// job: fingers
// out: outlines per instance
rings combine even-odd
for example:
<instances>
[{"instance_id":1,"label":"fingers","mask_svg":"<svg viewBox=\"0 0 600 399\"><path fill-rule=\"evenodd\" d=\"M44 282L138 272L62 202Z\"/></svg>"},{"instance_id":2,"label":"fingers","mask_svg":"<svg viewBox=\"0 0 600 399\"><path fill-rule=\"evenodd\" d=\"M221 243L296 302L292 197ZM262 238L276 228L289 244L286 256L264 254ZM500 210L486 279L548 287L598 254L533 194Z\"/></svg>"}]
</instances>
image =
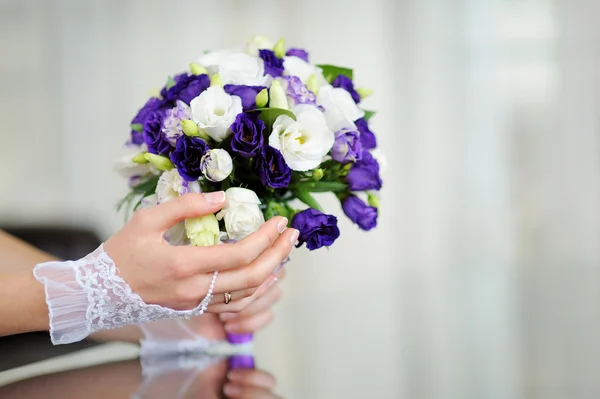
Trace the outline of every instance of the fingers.
<instances>
[{"instance_id":1,"label":"fingers","mask_svg":"<svg viewBox=\"0 0 600 399\"><path fill-rule=\"evenodd\" d=\"M233 383L229 383L225 385L224 390L225 395L230 399L280 399L280 397L275 395L267 389L262 388L258 388L250 386Z\"/></svg>"},{"instance_id":2,"label":"fingers","mask_svg":"<svg viewBox=\"0 0 600 399\"><path fill-rule=\"evenodd\" d=\"M245 309L238 313L232 313L226 312L219 315L220 319L227 324L233 324L240 322L244 319L258 314L270 309L273 305L281 299L282 295L282 291L279 284L273 284L264 295L258 298L252 303L248 305Z\"/></svg>"},{"instance_id":3,"label":"fingers","mask_svg":"<svg viewBox=\"0 0 600 399\"><path fill-rule=\"evenodd\" d=\"M297 230L293 229L287 229L275 242L272 246L263 252L256 260L246 267L221 272L215 286L214 292L219 293L236 291L256 287L263 283L266 279L288 256L299 234Z\"/></svg>"},{"instance_id":4,"label":"fingers","mask_svg":"<svg viewBox=\"0 0 600 399\"><path fill-rule=\"evenodd\" d=\"M227 304L223 302L218 302L208 307L207 311L211 313L233 312L236 313L243 311L245 309L251 304L264 295L273 284L277 281L276 277L271 275L267 277L267 279L249 296L238 299ZM253 290L249 290L239 291L241 292L248 292Z\"/></svg>"},{"instance_id":5,"label":"fingers","mask_svg":"<svg viewBox=\"0 0 600 399\"><path fill-rule=\"evenodd\" d=\"M166 202L153 207L136 212L136 217L143 220L149 225L155 226L162 231L166 230L182 220L202 216L213 213L221 209L225 202L226 194L222 191L203 194L192 193L183 195Z\"/></svg>"},{"instance_id":6,"label":"fingers","mask_svg":"<svg viewBox=\"0 0 600 399\"><path fill-rule=\"evenodd\" d=\"M225 323L224 328L226 332L231 333L238 334L255 333L265 328L273 321L274 317L273 311L268 309L252 316L241 318L243 319L236 319L230 322Z\"/></svg>"},{"instance_id":7,"label":"fingers","mask_svg":"<svg viewBox=\"0 0 600 399\"><path fill-rule=\"evenodd\" d=\"M237 384L255 386L253 387L268 389L274 389L276 385L276 379L269 373L252 369L235 369L230 371L227 375L228 380Z\"/></svg>"},{"instance_id":8,"label":"fingers","mask_svg":"<svg viewBox=\"0 0 600 399\"><path fill-rule=\"evenodd\" d=\"M176 246L169 248L170 256L177 263L181 264L188 276L200 273L205 273L217 270L221 271L246 266L252 262L267 249L271 247L286 229L287 223L287 219L283 217L276 217L271 219L262 225L259 230L235 244L226 244L210 247Z\"/></svg>"}]
</instances>

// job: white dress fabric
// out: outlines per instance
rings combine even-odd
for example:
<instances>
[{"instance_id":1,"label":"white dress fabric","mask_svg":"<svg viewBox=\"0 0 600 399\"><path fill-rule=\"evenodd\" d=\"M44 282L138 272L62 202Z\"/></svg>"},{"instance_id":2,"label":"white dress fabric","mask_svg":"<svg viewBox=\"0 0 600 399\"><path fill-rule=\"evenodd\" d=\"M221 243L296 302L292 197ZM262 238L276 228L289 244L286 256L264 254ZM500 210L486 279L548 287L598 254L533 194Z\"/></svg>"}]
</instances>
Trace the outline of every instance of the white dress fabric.
<instances>
[{"instance_id":1,"label":"white dress fabric","mask_svg":"<svg viewBox=\"0 0 600 399\"><path fill-rule=\"evenodd\" d=\"M118 274L118 268L101 245L98 249L80 260L61 262L56 261L39 264L34 269L34 275L45 287L46 300L49 308L50 330L51 339L54 345L73 343L84 339L95 332L164 319L186 319L203 314L212 299L212 289L206 286L208 293L199 305L191 310L178 311L158 305L145 303ZM212 285L213 285L219 272L214 272Z\"/></svg>"}]
</instances>

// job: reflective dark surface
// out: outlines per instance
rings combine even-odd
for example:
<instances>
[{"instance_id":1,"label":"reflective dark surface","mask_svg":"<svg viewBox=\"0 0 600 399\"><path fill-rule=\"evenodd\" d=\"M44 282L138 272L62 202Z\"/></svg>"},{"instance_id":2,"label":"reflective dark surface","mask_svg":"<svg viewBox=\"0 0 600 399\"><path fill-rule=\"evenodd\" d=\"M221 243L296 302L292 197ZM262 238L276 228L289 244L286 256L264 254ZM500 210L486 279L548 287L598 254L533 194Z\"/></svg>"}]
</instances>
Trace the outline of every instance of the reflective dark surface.
<instances>
[{"instance_id":1,"label":"reflective dark surface","mask_svg":"<svg viewBox=\"0 0 600 399\"><path fill-rule=\"evenodd\" d=\"M267 371L255 366L252 357L244 356L222 357L203 355L180 355L167 357L137 359L94 366L45 375L16 382L0 388L0 398L32 399L43 398L86 398L90 399L101 398L175 399L194 398L244 398L271 399L280 398L275 393L276 379Z\"/></svg>"}]
</instances>

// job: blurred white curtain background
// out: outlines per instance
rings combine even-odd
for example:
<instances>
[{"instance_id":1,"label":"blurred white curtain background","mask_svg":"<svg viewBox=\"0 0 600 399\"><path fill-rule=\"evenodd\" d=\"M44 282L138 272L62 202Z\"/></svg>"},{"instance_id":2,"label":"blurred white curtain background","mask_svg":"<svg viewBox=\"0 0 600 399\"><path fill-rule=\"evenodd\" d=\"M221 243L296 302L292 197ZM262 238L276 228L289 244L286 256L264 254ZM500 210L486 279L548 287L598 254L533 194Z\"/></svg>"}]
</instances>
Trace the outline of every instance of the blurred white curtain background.
<instances>
[{"instance_id":1,"label":"blurred white curtain background","mask_svg":"<svg viewBox=\"0 0 600 399\"><path fill-rule=\"evenodd\" d=\"M354 67L358 85L376 89L367 107L379 110L372 125L389 160L379 230L366 235L342 220L343 237L330 251L295 252L285 284L286 295L274 325L258 338L265 369L278 370L283 392L297 392L297 397L338 396L357 398L550 398L598 396L597 375L600 365L598 305L600 301L600 97L598 1L503 0L237 1L34 1L0 0L0 161L0 219L3 223L87 225L107 237L122 225L122 217L113 210L126 188L112 166L128 133L128 122L152 89L164 83L167 74L182 69L204 49L242 45L251 34L260 33L310 50L312 60ZM326 198L327 207L339 213L335 200Z\"/></svg>"}]
</instances>

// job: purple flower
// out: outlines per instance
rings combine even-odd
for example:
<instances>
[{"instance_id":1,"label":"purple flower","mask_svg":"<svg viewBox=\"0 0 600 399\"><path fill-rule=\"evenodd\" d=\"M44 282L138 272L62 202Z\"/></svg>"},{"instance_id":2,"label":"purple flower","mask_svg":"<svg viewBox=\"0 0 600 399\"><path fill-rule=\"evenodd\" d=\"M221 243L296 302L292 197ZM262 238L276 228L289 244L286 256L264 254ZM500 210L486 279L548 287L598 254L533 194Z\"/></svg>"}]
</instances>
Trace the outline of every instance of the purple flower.
<instances>
[{"instance_id":1,"label":"purple flower","mask_svg":"<svg viewBox=\"0 0 600 399\"><path fill-rule=\"evenodd\" d=\"M352 191L380 190L382 186L382 181L379 174L380 168L378 163L368 151L364 150L363 151L361 160L353 164L347 176L347 180L349 184L349 189Z\"/></svg>"},{"instance_id":2,"label":"purple flower","mask_svg":"<svg viewBox=\"0 0 600 399\"><path fill-rule=\"evenodd\" d=\"M231 95L235 95L241 98L242 102L243 110L251 110L256 108L256 95L262 90L267 88L263 86L255 86L235 85L229 84L224 86L225 92Z\"/></svg>"},{"instance_id":3,"label":"purple flower","mask_svg":"<svg viewBox=\"0 0 600 399\"><path fill-rule=\"evenodd\" d=\"M263 59L265 68L265 75L270 75L274 77L278 77L283 75L284 68L283 65L283 60L278 58L275 54L273 50L261 49L259 52L259 56Z\"/></svg>"},{"instance_id":4,"label":"purple flower","mask_svg":"<svg viewBox=\"0 0 600 399\"><path fill-rule=\"evenodd\" d=\"M330 246L341 235L337 223L337 217L325 214L313 208L309 208L296 214L290 226L300 231L297 247L305 243L307 247L310 251L326 246Z\"/></svg>"},{"instance_id":5,"label":"purple flower","mask_svg":"<svg viewBox=\"0 0 600 399\"><path fill-rule=\"evenodd\" d=\"M177 141L175 150L171 152L170 157L171 160L176 167L180 175L187 181L195 181L202 176L201 159L208 150L209 148L205 141L199 138L182 135Z\"/></svg>"},{"instance_id":6,"label":"purple flower","mask_svg":"<svg viewBox=\"0 0 600 399\"><path fill-rule=\"evenodd\" d=\"M131 122L131 124L139 124L143 127L150 115L156 110L165 108L165 102L155 97L151 97L145 104L138 112ZM143 131L140 132L133 130L131 132L131 143L136 145L140 145L144 143Z\"/></svg>"},{"instance_id":7,"label":"purple flower","mask_svg":"<svg viewBox=\"0 0 600 399\"><path fill-rule=\"evenodd\" d=\"M251 158L257 155L264 144L264 138L263 134L265 127L264 123L257 115L246 113L241 113L236 116L236 119L230 128L233 134L231 144L232 151L245 158Z\"/></svg>"},{"instance_id":8,"label":"purple flower","mask_svg":"<svg viewBox=\"0 0 600 399\"><path fill-rule=\"evenodd\" d=\"M360 138L360 133L356 130L345 129L335 133L335 140L332 149L332 157L334 160L344 164L346 163L359 161L362 157L362 146Z\"/></svg>"},{"instance_id":9,"label":"purple flower","mask_svg":"<svg viewBox=\"0 0 600 399\"><path fill-rule=\"evenodd\" d=\"M291 180L292 172L288 165L286 163L280 151L270 146L264 146L261 150L256 163L257 172L261 181L264 186L272 188L284 188L288 186Z\"/></svg>"},{"instance_id":10,"label":"purple flower","mask_svg":"<svg viewBox=\"0 0 600 399\"><path fill-rule=\"evenodd\" d=\"M285 76L280 80L285 91L287 96L293 100L295 104L307 104L316 105L316 95L308 89L304 83L298 77L294 76Z\"/></svg>"},{"instance_id":11,"label":"purple flower","mask_svg":"<svg viewBox=\"0 0 600 399\"><path fill-rule=\"evenodd\" d=\"M371 149L376 148L377 144L376 138L373 132L369 128L367 120L363 118L361 118L357 120L356 119L355 123L360 133L360 138L362 145L363 149Z\"/></svg>"},{"instance_id":12,"label":"purple flower","mask_svg":"<svg viewBox=\"0 0 600 399\"><path fill-rule=\"evenodd\" d=\"M175 145L177 140L183 133L181 122L183 120L189 119L191 115L191 111L190 107L180 100L177 100L176 106L166 111L165 116L162 122L162 132L171 145Z\"/></svg>"},{"instance_id":13,"label":"purple flower","mask_svg":"<svg viewBox=\"0 0 600 399\"><path fill-rule=\"evenodd\" d=\"M143 139L147 146L150 153L164 155L168 155L172 148L169 142L162 132L162 124L166 111L161 109L157 109L150 114L143 125Z\"/></svg>"},{"instance_id":14,"label":"purple flower","mask_svg":"<svg viewBox=\"0 0 600 399\"><path fill-rule=\"evenodd\" d=\"M332 86L338 88L342 88L350 93L355 103L359 103L361 99L359 95L354 88L353 81L344 75L340 75L332 82Z\"/></svg>"},{"instance_id":15,"label":"purple flower","mask_svg":"<svg viewBox=\"0 0 600 399\"><path fill-rule=\"evenodd\" d=\"M342 207L344 212L353 222L359 226L359 228L365 231L371 230L372 228L376 227L378 214L377 208L365 204L362 200L355 196L351 195L342 201Z\"/></svg>"},{"instance_id":16,"label":"purple flower","mask_svg":"<svg viewBox=\"0 0 600 399\"><path fill-rule=\"evenodd\" d=\"M200 75L190 75L186 73L184 73L174 76L175 83L170 89L162 88L161 95L168 103L175 104L176 100L180 100L189 105L192 99L193 99L199 95L210 86L210 79L206 74Z\"/></svg>"},{"instance_id":17,"label":"purple flower","mask_svg":"<svg viewBox=\"0 0 600 399\"><path fill-rule=\"evenodd\" d=\"M298 57L302 59L306 62L309 62L309 58L308 60L309 55L308 54L305 50L296 48L289 48L286 54L288 56L294 56Z\"/></svg>"}]
</instances>

